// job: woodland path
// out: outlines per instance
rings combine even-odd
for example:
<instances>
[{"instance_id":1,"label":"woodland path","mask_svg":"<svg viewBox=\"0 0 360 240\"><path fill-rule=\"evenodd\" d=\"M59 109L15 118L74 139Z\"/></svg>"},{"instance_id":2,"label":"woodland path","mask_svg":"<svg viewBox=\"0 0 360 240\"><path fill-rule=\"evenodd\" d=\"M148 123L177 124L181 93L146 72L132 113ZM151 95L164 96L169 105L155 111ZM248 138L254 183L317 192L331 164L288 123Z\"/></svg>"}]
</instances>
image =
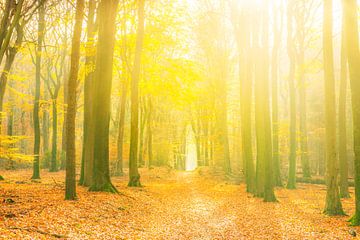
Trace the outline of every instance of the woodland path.
<instances>
[{"instance_id":1,"label":"woodland path","mask_svg":"<svg viewBox=\"0 0 360 240\"><path fill-rule=\"evenodd\" d=\"M322 214L325 192L324 186L316 185L299 185L297 190L276 189L279 203L266 203L245 193L245 186L231 184L212 177L207 172L178 172L161 169L145 170L141 168L143 188L126 188L127 176L114 178L113 181L122 194L118 195L103 193L89 193L86 188L78 187L79 200L73 202L63 201L63 185L64 173L51 173L43 172L41 183L28 181L31 171L5 172L7 181L0 183L0 239L52 239L54 234L65 236L69 239L356 239L349 234L350 228L346 222L347 217L327 217ZM344 210L350 214L353 210L353 199L343 200ZM353 229L360 234L360 228ZM11 203L7 199L15 201Z\"/></svg>"}]
</instances>

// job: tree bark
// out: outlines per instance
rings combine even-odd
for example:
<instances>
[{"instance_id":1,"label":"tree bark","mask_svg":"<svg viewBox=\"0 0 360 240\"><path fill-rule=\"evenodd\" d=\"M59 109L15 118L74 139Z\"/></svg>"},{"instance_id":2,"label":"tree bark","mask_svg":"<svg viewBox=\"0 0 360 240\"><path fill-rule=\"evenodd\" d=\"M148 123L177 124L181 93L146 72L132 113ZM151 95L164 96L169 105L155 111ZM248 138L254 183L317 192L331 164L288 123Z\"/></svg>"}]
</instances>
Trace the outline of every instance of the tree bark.
<instances>
[{"instance_id":1,"label":"tree bark","mask_svg":"<svg viewBox=\"0 0 360 240\"><path fill-rule=\"evenodd\" d=\"M77 106L76 97L76 91L77 87L79 66L80 56L80 48L82 28L82 24L84 16L84 8L85 4L84 0L77 0L76 10L75 17L75 23L73 32L70 73L68 84L68 103L66 119L66 170L65 193L65 200L76 200L76 160L75 137L75 133L76 111Z\"/></svg>"},{"instance_id":2,"label":"tree bark","mask_svg":"<svg viewBox=\"0 0 360 240\"><path fill-rule=\"evenodd\" d=\"M279 121L278 98L278 89L279 67L279 49L281 41L281 37L282 33L280 26L280 30L278 24L282 24L281 21L279 23L277 11L273 13L274 16L274 41L272 53L272 65L271 69L272 89L272 126L273 132L272 130L273 150L273 158L274 168L273 166L274 184L277 186L282 186L280 166L279 140Z\"/></svg>"},{"instance_id":3,"label":"tree bark","mask_svg":"<svg viewBox=\"0 0 360 240\"><path fill-rule=\"evenodd\" d=\"M262 103L264 111L263 112L263 118L264 124L263 128L264 140L264 150L265 172L264 195L264 202L276 202L277 200L274 193L274 179L273 175L274 169L273 155L272 136L272 130L271 128L272 124L271 119L270 104L271 96L270 98L269 69L270 64L269 61L269 24L269 0L265 0L264 5L264 10L262 23L263 27L263 49L262 54L264 67L262 83L263 87Z\"/></svg>"},{"instance_id":4,"label":"tree bark","mask_svg":"<svg viewBox=\"0 0 360 240\"><path fill-rule=\"evenodd\" d=\"M53 119L52 124L52 146L51 159L49 172L56 172L58 171L57 162L57 121L58 118L57 113L57 96L53 96L55 97L52 100L52 115Z\"/></svg>"},{"instance_id":5,"label":"tree bark","mask_svg":"<svg viewBox=\"0 0 360 240\"><path fill-rule=\"evenodd\" d=\"M89 1L89 6L87 26L87 55L85 60L85 64L90 70L85 77L84 88L84 114L83 135L82 158L81 166L80 185L87 186L91 186L92 182L93 173L94 157L94 147L95 135L94 131L95 117L93 113L93 108L94 102L93 98L95 94L94 81L94 71L90 69L92 69L95 64L95 57L92 53L92 48L94 48L94 40L96 29L95 16L96 4L95 0Z\"/></svg>"},{"instance_id":6,"label":"tree bark","mask_svg":"<svg viewBox=\"0 0 360 240\"><path fill-rule=\"evenodd\" d=\"M141 64L142 46L143 48L144 30L145 14L144 12L145 0L138 0L138 27L137 34L135 55L134 66L132 77L131 86L131 127L130 146L129 169L129 181L128 186L133 187L137 187L141 186L140 179L140 175L138 171L138 158L139 124L139 93L138 95L139 88L139 84Z\"/></svg>"},{"instance_id":7,"label":"tree bark","mask_svg":"<svg viewBox=\"0 0 360 240\"><path fill-rule=\"evenodd\" d=\"M33 172L32 179L40 179L40 163L39 159L40 147L40 138L41 136L39 118L39 108L41 84L41 62L42 48L45 32L45 9L43 5L39 6L38 36L36 54L36 60L35 92L35 96L33 113L34 129L34 148L33 152L34 156L33 167Z\"/></svg>"},{"instance_id":8,"label":"tree bark","mask_svg":"<svg viewBox=\"0 0 360 240\"><path fill-rule=\"evenodd\" d=\"M124 82L121 95L120 105L119 120L118 128L117 149L117 159L115 173L116 176L122 176L123 174L123 147L125 124L126 105L128 88L128 82L125 78Z\"/></svg>"},{"instance_id":9,"label":"tree bark","mask_svg":"<svg viewBox=\"0 0 360 240\"><path fill-rule=\"evenodd\" d=\"M93 100L93 115L96 119L94 125L94 158L92 182L89 190L94 191L117 192L110 179L109 160L109 128L110 120L111 96L114 46L115 42L116 18L118 4L119 0L102 0L99 4L98 10L99 24L99 29L96 58L96 64L94 76L94 88L95 90Z\"/></svg>"},{"instance_id":10,"label":"tree bark","mask_svg":"<svg viewBox=\"0 0 360 240\"><path fill-rule=\"evenodd\" d=\"M341 52L341 64L339 98L339 114L338 112L339 130L338 129L339 139L338 143L339 151L339 156L340 178L340 197L345 198L349 198L350 196L348 188L348 167L347 144L347 128L346 124L347 118L346 104L347 98L347 80L348 64L346 49L345 21L345 17L343 17L342 29Z\"/></svg>"},{"instance_id":11,"label":"tree bark","mask_svg":"<svg viewBox=\"0 0 360 240\"><path fill-rule=\"evenodd\" d=\"M337 179L338 172L337 165L336 134L336 119L335 101L335 85L333 61L332 24L332 13L333 9L332 4L332 0L324 0L323 41L324 72L325 100L325 110L326 148L326 166L327 174L326 178L327 186L326 203L324 213L328 215L343 215L344 213L341 204Z\"/></svg>"},{"instance_id":12,"label":"tree bark","mask_svg":"<svg viewBox=\"0 0 360 240\"><path fill-rule=\"evenodd\" d=\"M287 187L289 189L296 189L296 151L297 147L296 136L296 99L295 76L295 50L293 44L293 29L292 25L293 21L293 0L289 0L287 8L287 41L288 55L290 63L289 78L289 86L290 108L290 144L289 167L289 173Z\"/></svg>"},{"instance_id":13,"label":"tree bark","mask_svg":"<svg viewBox=\"0 0 360 240\"><path fill-rule=\"evenodd\" d=\"M360 226L360 70L359 66L360 62L358 30L357 0L344 0L343 3L345 22L344 26L345 26L346 43L349 71L352 101L353 127L354 149L355 157L354 162L355 180L354 178L355 186L355 213L350 220L352 225Z\"/></svg>"}]
</instances>

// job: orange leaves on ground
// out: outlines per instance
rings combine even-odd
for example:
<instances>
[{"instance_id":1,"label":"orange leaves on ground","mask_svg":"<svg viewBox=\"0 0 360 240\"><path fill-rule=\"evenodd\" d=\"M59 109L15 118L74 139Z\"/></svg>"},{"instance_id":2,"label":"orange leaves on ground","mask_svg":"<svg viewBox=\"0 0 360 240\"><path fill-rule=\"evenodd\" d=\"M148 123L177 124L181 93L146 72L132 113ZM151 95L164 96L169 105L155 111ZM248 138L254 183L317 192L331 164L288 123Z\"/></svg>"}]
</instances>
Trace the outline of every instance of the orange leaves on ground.
<instances>
[{"instance_id":1,"label":"orange leaves on ground","mask_svg":"<svg viewBox=\"0 0 360 240\"><path fill-rule=\"evenodd\" d=\"M322 214L326 187L318 185L299 185L297 190L277 189L278 203L266 203L245 193L245 185L234 185L213 177L207 172L177 172L164 168L148 170L141 169L143 188L126 188L127 177L114 178L113 182L122 194L114 194L89 192L83 187L78 187L79 201L64 201L64 172L54 173L42 172L43 179L39 182L30 182L31 171L4 172L6 180L0 183L0 239L56 239L60 238L79 239L354 239L349 231L353 230L360 232L360 228L351 228L346 221L348 217L329 217ZM354 199L345 199L343 203L345 211L350 214L353 212Z\"/></svg>"}]
</instances>

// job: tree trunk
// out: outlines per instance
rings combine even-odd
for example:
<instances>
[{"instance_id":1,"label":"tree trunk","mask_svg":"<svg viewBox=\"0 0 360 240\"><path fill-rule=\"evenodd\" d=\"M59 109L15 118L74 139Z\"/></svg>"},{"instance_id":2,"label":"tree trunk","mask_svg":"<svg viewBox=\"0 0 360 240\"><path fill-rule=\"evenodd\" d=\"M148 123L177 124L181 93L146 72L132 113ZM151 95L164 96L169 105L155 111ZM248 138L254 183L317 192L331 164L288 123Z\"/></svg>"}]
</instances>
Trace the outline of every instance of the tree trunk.
<instances>
[{"instance_id":1,"label":"tree trunk","mask_svg":"<svg viewBox=\"0 0 360 240\"><path fill-rule=\"evenodd\" d=\"M43 150L43 162L42 167L45 168L49 168L49 159L47 158L47 154L49 150L49 121L50 123L49 113L47 109L45 109L44 111L43 109L42 124L42 132L43 146L42 144Z\"/></svg>"},{"instance_id":2,"label":"tree trunk","mask_svg":"<svg viewBox=\"0 0 360 240\"><path fill-rule=\"evenodd\" d=\"M8 77L15 59L15 57L18 51L22 44L24 35L24 24L20 25L21 24L17 24L16 29L17 37L15 42L15 46L11 47L8 48L8 53L4 67L0 77L0 135L1 133L1 119L2 121L1 115L2 110L3 112L3 107L4 99Z\"/></svg>"},{"instance_id":3,"label":"tree trunk","mask_svg":"<svg viewBox=\"0 0 360 240\"><path fill-rule=\"evenodd\" d=\"M339 128L338 132L339 136L339 142L338 140L339 148L339 156L340 178L340 197L345 198L349 198L350 196L348 188L348 167L347 144L347 128L346 124L347 118L346 104L347 98L347 80L348 64L346 49L346 45L345 24L345 18L343 17L342 29L341 52L341 64L339 98L339 112L338 114Z\"/></svg>"},{"instance_id":4,"label":"tree trunk","mask_svg":"<svg viewBox=\"0 0 360 240\"><path fill-rule=\"evenodd\" d=\"M253 152L252 141L252 101L253 96L252 80L252 76L251 72L252 68L252 59L248 60L245 54L247 50L246 50L249 46L249 36L246 40L245 46L242 49L241 61L240 63L243 67L239 69L243 71L240 72L240 96L241 118L241 126L242 148L242 154L244 163L245 175L247 187L247 192L255 193L255 172ZM250 32L247 33L250 35Z\"/></svg>"},{"instance_id":5,"label":"tree trunk","mask_svg":"<svg viewBox=\"0 0 360 240\"><path fill-rule=\"evenodd\" d=\"M295 77L295 50L293 44L293 31L292 27L293 15L293 0L289 0L287 8L287 29L288 33L287 39L288 55L290 63L289 78L289 86L290 108L290 144L289 167L289 173L287 187L289 189L296 189L296 151L297 147L296 136L296 100Z\"/></svg>"},{"instance_id":6,"label":"tree trunk","mask_svg":"<svg viewBox=\"0 0 360 240\"><path fill-rule=\"evenodd\" d=\"M34 148L33 152L34 156L33 167L33 172L32 179L40 179L40 164L39 160L40 146L40 139L41 135L40 131L39 114L40 90L41 90L41 60L42 46L45 33L45 9L43 5L39 6L38 36L36 54L36 60L35 92L35 96L33 113L34 129ZM41 0L38 1L41 2Z\"/></svg>"},{"instance_id":7,"label":"tree trunk","mask_svg":"<svg viewBox=\"0 0 360 240\"><path fill-rule=\"evenodd\" d=\"M118 130L117 147L117 159L115 172L115 176L122 176L123 174L123 145L124 137L125 123L126 105L128 89L128 83L127 79L124 79L124 82L122 90L120 103L119 120Z\"/></svg>"},{"instance_id":8,"label":"tree trunk","mask_svg":"<svg viewBox=\"0 0 360 240\"><path fill-rule=\"evenodd\" d=\"M0 126L2 121L1 112L3 111L4 99L6 88L7 83L8 79L8 76L12 67L15 58L16 52L17 51L11 50L10 50L9 54L6 59L5 65L0 77ZM0 127L0 133L1 131L1 125Z\"/></svg>"},{"instance_id":9,"label":"tree trunk","mask_svg":"<svg viewBox=\"0 0 360 240\"><path fill-rule=\"evenodd\" d=\"M132 75L131 88L131 127L130 146L129 169L129 181L128 186L133 187L137 187L141 186L140 179L140 175L138 171L138 158L139 118L139 93L138 95L139 87L139 83L141 64L142 46L143 48L145 14L144 11L145 0L138 0L138 25L135 54L134 67Z\"/></svg>"},{"instance_id":10,"label":"tree trunk","mask_svg":"<svg viewBox=\"0 0 360 240\"><path fill-rule=\"evenodd\" d=\"M95 135L94 131L95 117L93 113L93 108L94 102L93 98L95 94L94 81L94 72L90 70L85 77L84 88L84 112L83 135L82 157L81 164L80 185L87 186L91 186L92 182L93 175L94 157L94 147ZM87 55L85 61L85 66L93 66L95 63L95 57L92 53L92 48L94 48L94 38L96 29L95 22L95 16L96 4L95 0L91 0L89 3L89 8L87 26Z\"/></svg>"},{"instance_id":11,"label":"tree trunk","mask_svg":"<svg viewBox=\"0 0 360 240\"><path fill-rule=\"evenodd\" d=\"M89 190L94 191L117 192L110 179L109 162L109 128L110 120L111 98L112 77L113 67L113 58L115 38L115 23L118 4L119 0L102 0L99 4L98 10L99 24L99 29L96 59L96 66L94 76L94 89L96 89L93 99L93 116L96 117L94 127L94 136L96 136L94 142L94 158L92 182Z\"/></svg>"},{"instance_id":12,"label":"tree trunk","mask_svg":"<svg viewBox=\"0 0 360 240\"><path fill-rule=\"evenodd\" d=\"M305 38L304 33L305 22L304 18L304 14L298 19L298 25L299 29L297 29L299 50L297 55L298 61L297 66L298 64L299 84L299 113L300 143L301 159L302 173L304 178L311 178L311 173L308 152L308 145L307 122L306 91L306 85L305 66L304 68L305 62L305 51L304 42Z\"/></svg>"},{"instance_id":13,"label":"tree trunk","mask_svg":"<svg viewBox=\"0 0 360 240\"><path fill-rule=\"evenodd\" d=\"M274 44L272 52L272 66L271 70L272 86L272 126L273 132L272 130L273 150L273 158L274 168L273 166L274 184L277 186L282 186L280 166L279 140L279 121L278 98L278 92L279 58L279 48L281 41L281 31L278 25L279 23L277 15L277 12L274 11L273 16L274 14Z\"/></svg>"},{"instance_id":14,"label":"tree trunk","mask_svg":"<svg viewBox=\"0 0 360 240\"><path fill-rule=\"evenodd\" d=\"M2 61L5 54L11 41L12 35L14 30L19 24L20 20L22 16L22 12L24 1L25 0L20 0L15 4L11 3L11 1L7 1L4 15L3 16L0 29L0 66L2 63ZM10 23L9 20L12 17L13 19ZM10 14L14 15L12 16L14 17L8 15ZM40 2L39 0L39 4L42 5Z\"/></svg>"},{"instance_id":15,"label":"tree trunk","mask_svg":"<svg viewBox=\"0 0 360 240\"><path fill-rule=\"evenodd\" d=\"M345 24L346 45L350 78L352 101L353 126L354 148L355 157L354 162L355 180L354 178L355 186L355 213L350 221L352 225L360 226L360 70L359 65L360 63L358 29L357 2L356 0L344 0L343 3L344 8Z\"/></svg>"},{"instance_id":16,"label":"tree trunk","mask_svg":"<svg viewBox=\"0 0 360 240\"><path fill-rule=\"evenodd\" d=\"M139 141L138 160L138 164L139 166L143 166L144 164L144 148L145 138L144 140L145 132L145 128L147 117L146 103L144 99L144 97L142 101L140 101L140 103L141 107L139 108L141 109L140 114L140 120L139 137Z\"/></svg>"},{"instance_id":17,"label":"tree trunk","mask_svg":"<svg viewBox=\"0 0 360 240\"><path fill-rule=\"evenodd\" d=\"M80 57L80 48L82 28L82 24L84 16L84 8L85 4L84 0L77 0L75 19L75 23L73 33L72 45L71 60L70 72L68 84L68 103L66 119L66 163L65 200L76 200L76 160L75 137L75 133L76 111L77 108L76 93L78 78L79 65Z\"/></svg>"},{"instance_id":18,"label":"tree trunk","mask_svg":"<svg viewBox=\"0 0 360 240\"><path fill-rule=\"evenodd\" d=\"M152 140L153 138L152 126L153 112L153 105L151 97L149 97L148 100L149 111L147 125L148 139L147 145L148 143L148 149L147 147L148 153L148 162L147 167L150 168L152 164L153 160Z\"/></svg>"},{"instance_id":19,"label":"tree trunk","mask_svg":"<svg viewBox=\"0 0 360 240\"><path fill-rule=\"evenodd\" d=\"M53 119L52 124L52 149L50 166L49 172L56 172L58 171L57 162L57 100L57 96L53 96L55 97L52 100L52 115Z\"/></svg>"},{"instance_id":20,"label":"tree trunk","mask_svg":"<svg viewBox=\"0 0 360 240\"><path fill-rule=\"evenodd\" d=\"M262 83L263 87L262 101L263 109L264 109L263 113L264 129L263 127L264 141L264 150L265 172L264 195L264 202L277 202L274 192L274 179L273 175L274 169L273 154L272 137L270 104L271 96L270 98L269 83L269 49L269 2L270 1L266 0L264 4L264 11L262 23L263 27L263 50L261 55L263 56L263 63L264 67Z\"/></svg>"},{"instance_id":21,"label":"tree trunk","mask_svg":"<svg viewBox=\"0 0 360 240\"><path fill-rule=\"evenodd\" d=\"M326 203L324 213L328 215L340 215L344 214L341 204L337 179L338 172L337 165L336 134L336 121L335 98L335 84L333 64L332 21L332 0L324 0L323 39L324 68L325 92L325 117L326 141L326 166L327 174L326 178L327 186Z\"/></svg>"}]
</instances>

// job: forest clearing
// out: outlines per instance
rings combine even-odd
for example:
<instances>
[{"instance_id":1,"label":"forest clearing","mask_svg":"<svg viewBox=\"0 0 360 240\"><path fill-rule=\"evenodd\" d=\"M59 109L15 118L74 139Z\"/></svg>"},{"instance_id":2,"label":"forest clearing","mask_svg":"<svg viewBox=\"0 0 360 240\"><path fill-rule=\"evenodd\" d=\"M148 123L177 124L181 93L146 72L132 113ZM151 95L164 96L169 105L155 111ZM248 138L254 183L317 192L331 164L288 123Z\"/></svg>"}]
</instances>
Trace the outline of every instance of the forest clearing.
<instances>
[{"instance_id":1,"label":"forest clearing","mask_svg":"<svg viewBox=\"0 0 360 240\"><path fill-rule=\"evenodd\" d=\"M57 239L49 234L56 234L60 237L72 239L354 239L350 232L354 231L359 232L360 228L350 227L346 221L348 217L326 217L322 214L326 190L324 185L299 184L297 190L275 189L279 202L269 204L246 193L245 184L237 185L220 178L215 178L205 169L189 172L181 172L164 168L151 170L139 169L145 183L144 188L134 189L126 187L126 176L112 179L120 194L98 193L90 193L84 188L78 188L78 202L65 202L61 194L64 190L64 171L55 174L44 173L41 182L30 182L31 172L25 171L7 173L8 182L0 183L0 195L2 203L0 229L0 239ZM354 212L353 199L345 199L342 204L346 212L350 213Z\"/></svg>"}]
</instances>

